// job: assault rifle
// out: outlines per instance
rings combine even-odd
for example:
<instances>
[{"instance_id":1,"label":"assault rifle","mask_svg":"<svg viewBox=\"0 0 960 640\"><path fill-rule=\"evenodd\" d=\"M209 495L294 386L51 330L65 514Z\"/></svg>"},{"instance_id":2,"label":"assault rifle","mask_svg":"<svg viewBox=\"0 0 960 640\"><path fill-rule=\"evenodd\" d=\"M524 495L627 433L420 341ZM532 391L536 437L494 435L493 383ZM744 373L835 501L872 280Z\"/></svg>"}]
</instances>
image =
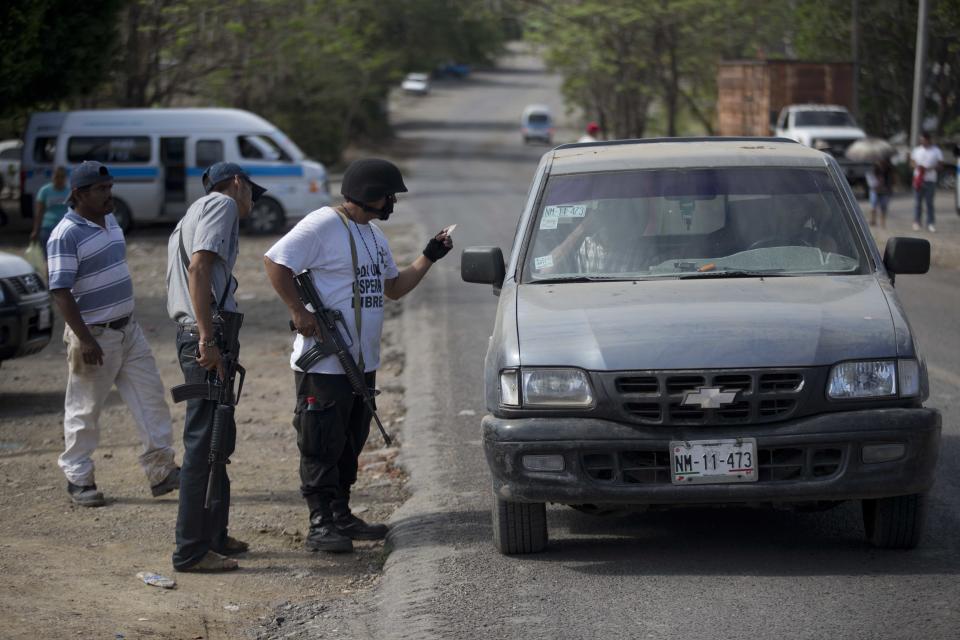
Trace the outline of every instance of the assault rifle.
<instances>
[{"instance_id":1,"label":"assault rifle","mask_svg":"<svg viewBox=\"0 0 960 640\"><path fill-rule=\"evenodd\" d=\"M374 407L373 398L376 392L367 387L364 373L360 369L349 350L353 343L348 343L341 332L342 326L347 334L341 311L329 309L325 307L314 285L309 270L293 277L301 303L310 308L320 328L320 334L315 345L303 354L294 364L305 373L318 361L331 355L335 355L353 389L354 394L360 397L374 418L386 445L390 446L392 442L383 425ZM291 320L290 325L291 330L297 330Z\"/></svg>"},{"instance_id":2,"label":"assault rifle","mask_svg":"<svg viewBox=\"0 0 960 640\"><path fill-rule=\"evenodd\" d=\"M239 342L238 338L244 315L236 312L220 311L217 338L221 359L223 374L222 380L217 372L209 372L207 381L203 383L192 383L177 385L170 390L175 403L193 399L212 400L218 402L213 414L210 447L208 456L209 472L204 501L204 509L210 509L211 497L217 477L229 460L225 458L221 460L221 453L224 430L233 422L235 407L241 396L246 369L238 363ZM235 393L234 387L239 375L239 382Z\"/></svg>"}]
</instances>

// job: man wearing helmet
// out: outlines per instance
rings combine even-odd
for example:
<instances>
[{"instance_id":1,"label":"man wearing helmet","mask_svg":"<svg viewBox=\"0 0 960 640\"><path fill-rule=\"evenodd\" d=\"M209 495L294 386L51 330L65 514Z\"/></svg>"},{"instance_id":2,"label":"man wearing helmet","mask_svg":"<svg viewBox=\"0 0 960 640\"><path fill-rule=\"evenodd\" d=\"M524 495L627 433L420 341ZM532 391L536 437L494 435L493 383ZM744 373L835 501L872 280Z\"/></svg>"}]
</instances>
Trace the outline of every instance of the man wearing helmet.
<instances>
[{"instance_id":1,"label":"man wearing helmet","mask_svg":"<svg viewBox=\"0 0 960 640\"><path fill-rule=\"evenodd\" d=\"M432 238L413 264L400 271L395 263L385 235L372 221L387 220L393 211L397 193L408 191L397 166L383 159L361 159L349 165L343 177L341 191L346 201L338 207L325 207L309 214L265 253L264 264L271 283L287 307L298 333L290 360L294 373L297 398L294 420L300 457L301 490L310 512L310 530L304 545L309 551L352 552L352 540L376 540L384 538L388 528L382 524L369 524L352 514L349 505L350 490L356 479L359 455L368 436L372 416L354 393L336 357L323 358L307 371L297 369L295 361L315 344L319 329L313 315L301 303L292 277L308 269L325 307L341 311L354 358L366 375L368 387L373 387L379 362L384 296L397 300L417 286L431 266L451 249L452 241L444 230Z\"/></svg>"}]
</instances>

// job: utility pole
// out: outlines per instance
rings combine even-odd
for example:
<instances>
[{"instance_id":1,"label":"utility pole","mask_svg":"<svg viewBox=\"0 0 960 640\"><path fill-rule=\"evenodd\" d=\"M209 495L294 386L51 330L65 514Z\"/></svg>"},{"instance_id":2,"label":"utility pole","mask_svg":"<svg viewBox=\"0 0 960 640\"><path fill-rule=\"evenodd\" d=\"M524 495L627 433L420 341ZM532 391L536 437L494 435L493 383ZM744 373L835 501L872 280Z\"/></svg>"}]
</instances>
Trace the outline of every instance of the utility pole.
<instances>
[{"instance_id":1,"label":"utility pole","mask_svg":"<svg viewBox=\"0 0 960 640\"><path fill-rule=\"evenodd\" d=\"M926 63L928 33L927 26L929 10L928 0L920 0L918 13L917 34L914 80L910 138L910 144L911 148L915 147L918 143L924 115L924 79Z\"/></svg>"},{"instance_id":2,"label":"utility pole","mask_svg":"<svg viewBox=\"0 0 960 640\"><path fill-rule=\"evenodd\" d=\"M852 109L854 117L859 121L859 102L860 50L860 35L859 0L851 0L851 42L853 66Z\"/></svg>"}]
</instances>

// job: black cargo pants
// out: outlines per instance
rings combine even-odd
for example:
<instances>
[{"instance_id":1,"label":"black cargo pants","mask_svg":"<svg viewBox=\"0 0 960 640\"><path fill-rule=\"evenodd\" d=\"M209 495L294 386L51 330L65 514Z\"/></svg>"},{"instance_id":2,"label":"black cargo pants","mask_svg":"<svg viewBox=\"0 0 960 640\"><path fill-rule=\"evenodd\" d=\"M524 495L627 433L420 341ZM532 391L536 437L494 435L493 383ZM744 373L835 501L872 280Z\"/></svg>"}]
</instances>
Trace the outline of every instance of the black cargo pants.
<instances>
[{"instance_id":1,"label":"black cargo pants","mask_svg":"<svg viewBox=\"0 0 960 640\"><path fill-rule=\"evenodd\" d=\"M225 466L219 474L211 496L211 509L205 509L204 504L210 468L208 459L212 432L212 420L218 402L210 400L192 399L187 401L183 439L184 451L181 468L178 513L176 525L176 549L173 555L173 566L178 569L187 568L200 561L208 550L222 549L226 543L230 501L230 482ZM186 383L206 383L210 373L201 367L196 360L199 337L197 333L181 329L176 337L180 364ZM223 435L221 459L228 459L235 449L236 433L235 422L230 422Z\"/></svg>"},{"instance_id":2,"label":"black cargo pants","mask_svg":"<svg viewBox=\"0 0 960 640\"><path fill-rule=\"evenodd\" d=\"M350 489L357 479L358 459L369 434L372 415L359 396L355 395L346 375L294 373L297 401L293 423L297 433L297 442L300 453L301 492L307 502L311 519L329 520L333 515L349 514ZM368 388L374 388L376 372L370 372L365 375Z\"/></svg>"}]
</instances>

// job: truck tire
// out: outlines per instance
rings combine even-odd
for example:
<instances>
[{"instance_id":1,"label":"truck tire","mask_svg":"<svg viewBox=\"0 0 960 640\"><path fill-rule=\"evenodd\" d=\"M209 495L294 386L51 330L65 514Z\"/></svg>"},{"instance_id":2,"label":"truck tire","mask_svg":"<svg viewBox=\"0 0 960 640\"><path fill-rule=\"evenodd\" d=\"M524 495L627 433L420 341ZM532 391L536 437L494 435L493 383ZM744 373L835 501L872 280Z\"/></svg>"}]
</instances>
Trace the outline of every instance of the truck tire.
<instances>
[{"instance_id":1,"label":"truck tire","mask_svg":"<svg viewBox=\"0 0 960 640\"><path fill-rule=\"evenodd\" d=\"M283 208L276 200L268 197L261 197L254 203L247 222L247 228L250 233L256 235L279 234L284 230L286 220Z\"/></svg>"},{"instance_id":2,"label":"truck tire","mask_svg":"<svg viewBox=\"0 0 960 640\"><path fill-rule=\"evenodd\" d=\"M926 513L926 494L912 494L885 498L862 500L862 509L865 532L869 542L876 547L886 549L912 549L916 547L922 534Z\"/></svg>"},{"instance_id":3,"label":"truck tire","mask_svg":"<svg viewBox=\"0 0 960 640\"><path fill-rule=\"evenodd\" d=\"M546 548L548 537L546 517L546 505L542 503L525 503L511 502L495 497L493 508L493 530L494 544L502 554L509 555L541 552Z\"/></svg>"},{"instance_id":4,"label":"truck tire","mask_svg":"<svg viewBox=\"0 0 960 640\"><path fill-rule=\"evenodd\" d=\"M113 214L118 224L124 233L125 234L129 232L133 226L133 218L129 206L121 200L114 197L114 207Z\"/></svg>"}]
</instances>

